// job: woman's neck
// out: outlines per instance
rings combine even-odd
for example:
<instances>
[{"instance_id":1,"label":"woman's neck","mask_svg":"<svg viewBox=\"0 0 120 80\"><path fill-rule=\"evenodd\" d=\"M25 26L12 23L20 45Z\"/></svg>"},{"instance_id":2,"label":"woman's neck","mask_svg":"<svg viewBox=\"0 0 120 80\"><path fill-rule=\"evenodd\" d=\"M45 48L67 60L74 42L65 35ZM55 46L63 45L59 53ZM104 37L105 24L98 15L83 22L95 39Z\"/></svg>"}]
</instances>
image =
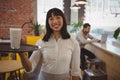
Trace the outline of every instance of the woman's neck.
<instances>
[{"instance_id":1,"label":"woman's neck","mask_svg":"<svg viewBox=\"0 0 120 80\"><path fill-rule=\"evenodd\" d=\"M58 40L60 36L60 32L54 32L54 37L56 41Z\"/></svg>"}]
</instances>

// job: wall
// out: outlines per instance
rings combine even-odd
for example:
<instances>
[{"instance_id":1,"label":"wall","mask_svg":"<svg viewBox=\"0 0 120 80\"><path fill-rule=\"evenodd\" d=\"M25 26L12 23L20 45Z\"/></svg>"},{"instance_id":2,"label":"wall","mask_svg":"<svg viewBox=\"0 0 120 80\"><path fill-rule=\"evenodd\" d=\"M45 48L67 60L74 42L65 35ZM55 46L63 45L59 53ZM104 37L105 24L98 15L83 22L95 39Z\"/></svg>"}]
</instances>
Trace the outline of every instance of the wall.
<instances>
[{"instance_id":1,"label":"wall","mask_svg":"<svg viewBox=\"0 0 120 80\"><path fill-rule=\"evenodd\" d=\"M29 19L37 20L36 19L36 14L37 16L36 11L36 0L0 0L0 38L9 38L9 28L15 27L16 28L20 28L24 22L29 21ZM31 28L27 27L30 25L24 25L26 26L23 30L23 36L30 35L34 34L32 33L28 33L28 30Z\"/></svg>"}]
</instances>

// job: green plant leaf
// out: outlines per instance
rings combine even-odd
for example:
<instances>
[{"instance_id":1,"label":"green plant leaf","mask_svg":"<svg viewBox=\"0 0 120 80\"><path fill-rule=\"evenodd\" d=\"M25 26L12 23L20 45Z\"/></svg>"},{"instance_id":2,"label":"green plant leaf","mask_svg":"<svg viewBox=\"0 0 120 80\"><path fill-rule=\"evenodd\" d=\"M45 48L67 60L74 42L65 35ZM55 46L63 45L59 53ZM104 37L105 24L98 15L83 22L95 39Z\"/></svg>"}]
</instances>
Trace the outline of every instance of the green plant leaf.
<instances>
[{"instance_id":1,"label":"green plant leaf","mask_svg":"<svg viewBox=\"0 0 120 80\"><path fill-rule=\"evenodd\" d=\"M74 28L69 32L75 32L80 29L83 24L83 22L79 22L77 23L72 23L71 26L72 27Z\"/></svg>"},{"instance_id":2,"label":"green plant leaf","mask_svg":"<svg viewBox=\"0 0 120 80\"><path fill-rule=\"evenodd\" d=\"M114 32L113 36L116 40L118 38L120 31L120 27L118 27Z\"/></svg>"}]
</instances>

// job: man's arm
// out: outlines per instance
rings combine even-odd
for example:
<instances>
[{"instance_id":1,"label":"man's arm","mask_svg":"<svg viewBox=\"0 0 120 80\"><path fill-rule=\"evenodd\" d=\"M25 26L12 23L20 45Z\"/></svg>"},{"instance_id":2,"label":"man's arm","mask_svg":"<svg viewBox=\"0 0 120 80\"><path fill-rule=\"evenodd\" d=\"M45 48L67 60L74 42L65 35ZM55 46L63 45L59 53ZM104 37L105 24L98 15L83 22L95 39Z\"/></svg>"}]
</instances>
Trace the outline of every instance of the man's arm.
<instances>
[{"instance_id":1,"label":"man's arm","mask_svg":"<svg viewBox=\"0 0 120 80\"><path fill-rule=\"evenodd\" d=\"M91 43L93 41L91 40L87 40L83 34L82 33L78 33L78 36L77 34L76 39L79 43L80 45L80 43L83 44Z\"/></svg>"},{"instance_id":2,"label":"man's arm","mask_svg":"<svg viewBox=\"0 0 120 80\"><path fill-rule=\"evenodd\" d=\"M89 37L92 41L93 42L98 42L102 41L98 39L89 34L88 35L88 39Z\"/></svg>"}]
</instances>

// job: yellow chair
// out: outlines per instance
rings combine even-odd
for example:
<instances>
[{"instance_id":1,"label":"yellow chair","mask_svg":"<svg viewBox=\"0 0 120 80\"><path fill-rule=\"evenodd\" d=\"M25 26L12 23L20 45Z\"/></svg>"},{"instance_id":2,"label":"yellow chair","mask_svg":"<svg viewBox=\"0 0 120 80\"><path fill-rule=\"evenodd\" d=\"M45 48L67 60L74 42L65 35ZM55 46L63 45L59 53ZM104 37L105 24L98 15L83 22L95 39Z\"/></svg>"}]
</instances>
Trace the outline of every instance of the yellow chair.
<instances>
[{"instance_id":1,"label":"yellow chair","mask_svg":"<svg viewBox=\"0 0 120 80\"><path fill-rule=\"evenodd\" d=\"M12 53L8 53L8 55L6 56L1 56L1 60L12 60Z\"/></svg>"},{"instance_id":2,"label":"yellow chair","mask_svg":"<svg viewBox=\"0 0 120 80\"><path fill-rule=\"evenodd\" d=\"M43 38L43 36L27 36L26 39L26 43L28 44L35 45L38 40Z\"/></svg>"}]
</instances>

